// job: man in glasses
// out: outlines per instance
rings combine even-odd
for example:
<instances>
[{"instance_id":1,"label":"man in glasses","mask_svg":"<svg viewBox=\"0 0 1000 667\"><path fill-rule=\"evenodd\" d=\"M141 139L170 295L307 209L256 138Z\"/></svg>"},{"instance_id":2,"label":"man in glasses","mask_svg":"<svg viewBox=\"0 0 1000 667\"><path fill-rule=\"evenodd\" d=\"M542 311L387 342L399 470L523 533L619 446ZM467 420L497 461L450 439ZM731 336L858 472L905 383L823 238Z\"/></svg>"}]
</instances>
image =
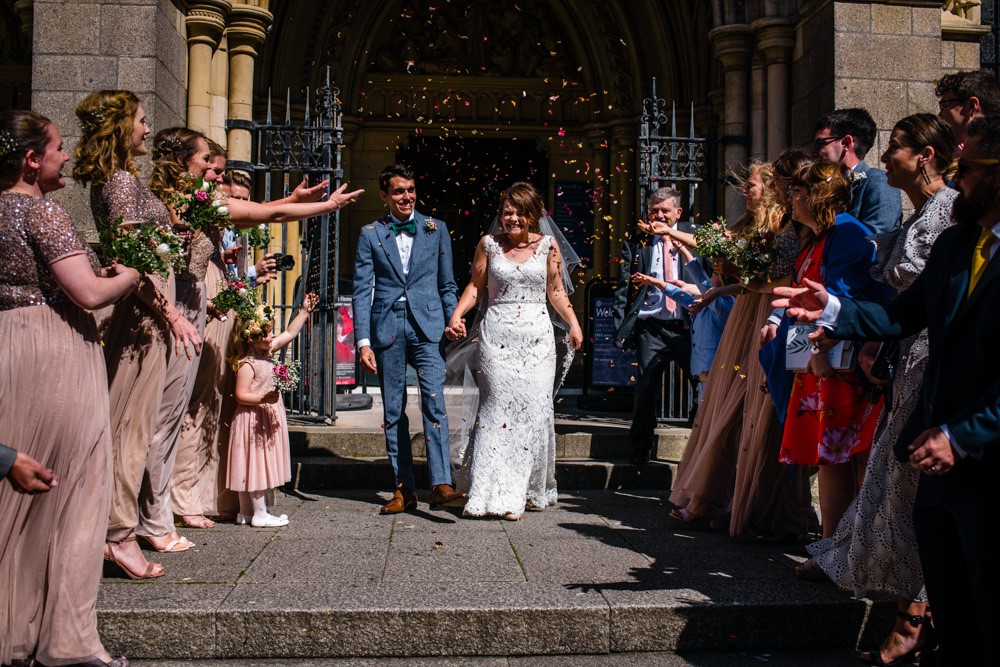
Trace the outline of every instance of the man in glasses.
<instances>
[{"instance_id":1,"label":"man in glasses","mask_svg":"<svg viewBox=\"0 0 1000 667\"><path fill-rule=\"evenodd\" d=\"M875 142L877 131L875 121L866 110L858 108L838 109L818 119L814 129L815 135L812 148L813 158L843 164L852 170L851 203L847 212L877 232L886 232L897 228L901 222L902 210L900 192L888 184L885 171L868 166L863 160Z\"/></svg>"},{"instance_id":2,"label":"man in glasses","mask_svg":"<svg viewBox=\"0 0 1000 667\"><path fill-rule=\"evenodd\" d=\"M942 77L936 84L935 94L939 99L939 117L954 130L956 143L955 157L959 157L967 138L967 130L970 123L977 118L985 116L994 116L1000 113L1000 84L994 74L987 70L959 72Z\"/></svg>"},{"instance_id":3,"label":"man in glasses","mask_svg":"<svg viewBox=\"0 0 1000 667\"><path fill-rule=\"evenodd\" d=\"M920 400L895 446L896 456L921 472L913 513L919 552L935 626L941 645L940 665L1000 665L1000 636L995 630L994 606L1000 597L1000 573L991 544L1000 519L1000 351L996 341L1000 325L1000 176L1000 118L990 117L975 119L968 127L968 138L954 183L959 192L952 209L956 224L939 235L923 270L912 286L890 302L877 304L830 296L821 285L807 281L803 288L776 288L775 306L786 307L791 316L827 327L834 338L901 339L928 329L929 351Z\"/></svg>"}]
</instances>

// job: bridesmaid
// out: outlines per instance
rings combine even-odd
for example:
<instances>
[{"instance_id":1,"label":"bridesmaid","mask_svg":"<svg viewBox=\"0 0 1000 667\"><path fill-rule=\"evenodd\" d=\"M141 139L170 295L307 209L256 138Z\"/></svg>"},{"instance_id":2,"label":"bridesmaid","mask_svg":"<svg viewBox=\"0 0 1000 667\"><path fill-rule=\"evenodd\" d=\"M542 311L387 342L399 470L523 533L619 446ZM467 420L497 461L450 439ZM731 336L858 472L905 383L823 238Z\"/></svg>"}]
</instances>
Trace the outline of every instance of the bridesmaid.
<instances>
[{"instance_id":1,"label":"bridesmaid","mask_svg":"<svg viewBox=\"0 0 1000 667\"><path fill-rule=\"evenodd\" d=\"M59 485L41 496L16 493L10 484L0 486L0 663L27 666L33 655L36 666L77 664L127 666L125 658L112 659L102 646L97 630L96 601L100 578L103 519L109 512L112 473L107 378L100 340L91 310L104 308L136 289L141 275L133 269L112 265L100 275L97 260L61 205L44 199L44 195L65 186L62 170L68 159L59 132L47 118L30 111L0 112L0 252L8 260L0 264L0 423L0 439L58 474Z\"/></svg>"},{"instance_id":2,"label":"bridesmaid","mask_svg":"<svg viewBox=\"0 0 1000 667\"><path fill-rule=\"evenodd\" d=\"M897 664L910 661L926 639L930 619L913 522L913 509L920 472L896 459L892 450L905 424L916 407L927 361L927 330L900 343L889 397L890 409L883 428L873 444L861 490L841 520L833 537L807 547L819 569L839 586L859 597L867 597L874 591L894 594L899 597L895 628L879 649L860 654L860 661L872 664ZM905 291L921 273L936 237L952 223L952 207L958 192L946 186L945 176L955 144L951 128L933 114L917 114L900 120L893 129L883 158L889 184L904 191L914 207L914 213L898 230L873 236L877 250L874 274L899 292ZM868 374L874 357L863 352L858 364ZM868 377L874 381L885 382L883 378Z\"/></svg>"},{"instance_id":3,"label":"bridesmaid","mask_svg":"<svg viewBox=\"0 0 1000 667\"><path fill-rule=\"evenodd\" d=\"M162 565L149 563L136 543L135 529L139 521L138 500L156 416L163 395L171 335L174 339L174 352L197 353L202 342L199 333L174 307L174 281L172 273L166 281L155 275L146 275L138 293L118 304L103 328L110 392L114 477L105 556L133 580L162 576ZM150 131L139 99L130 91L105 90L92 92L78 104L76 111L83 132L75 150L74 181L90 187L91 210L99 227L119 218L125 225L151 222L165 228L171 224L166 206L139 180L136 159L147 154L146 139ZM163 538L149 540L157 551L181 551L192 545L171 529Z\"/></svg>"},{"instance_id":4,"label":"bridesmaid","mask_svg":"<svg viewBox=\"0 0 1000 667\"><path fill-rule=\"evenodd\" d=\"M170 482L175 464L183 419L192 395L199 365L193 355L174 355L168 363L167 378L146 465L146 480L140 502L140 520L137 532L153 540L162 539L173 531L174 519L170 489ZM154 139L154 166L149 188L165 202L171 202L190 178L215 179L208 140L202 133L185 128L175 127L159 131ZM184 269L177 274L176 307L202 335L205 325L207 305L205 281L212 256L221 240L221 227L189 233L172 210L170 214L176 230L190 235ZM237 199L226 199L232 224L248 227L266 223L282 223L301 220L332 212L355 200L364 190L347 193L344 184L325 201L302 203L285 200L267 206Z\"/></svg>"}]
</instances>

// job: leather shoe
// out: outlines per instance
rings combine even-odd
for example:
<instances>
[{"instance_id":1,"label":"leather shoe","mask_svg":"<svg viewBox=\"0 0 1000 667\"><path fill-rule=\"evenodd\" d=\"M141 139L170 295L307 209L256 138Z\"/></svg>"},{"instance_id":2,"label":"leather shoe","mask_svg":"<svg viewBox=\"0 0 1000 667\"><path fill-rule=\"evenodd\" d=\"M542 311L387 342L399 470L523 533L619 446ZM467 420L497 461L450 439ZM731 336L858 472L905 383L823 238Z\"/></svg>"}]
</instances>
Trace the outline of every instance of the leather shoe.
<instances>
[{"instance_id":1,"label":"leather shoe","mask_svg":"<svg viewBox=\"0 0 1000 667\"><path fill-rule=\"evenodd\" d=\"M408 510L417 508L417 496L415 490L407 490L400 486L398 486L391 500L381 508L380 514L392 514L401 513Z\"/></svg>"},{"instance_id":2,"label":"leather shoe","mask_svg":"<svg viewBox=\"0 0 1000 667\"><path fill-rule=\"evenodd\" d=\"M434 486L428 500L431 509L435 510L443 508L456 507L464 506L468 498L467 494L458 492L450 485L444 484Z\"/></svg>"}]
</instances>

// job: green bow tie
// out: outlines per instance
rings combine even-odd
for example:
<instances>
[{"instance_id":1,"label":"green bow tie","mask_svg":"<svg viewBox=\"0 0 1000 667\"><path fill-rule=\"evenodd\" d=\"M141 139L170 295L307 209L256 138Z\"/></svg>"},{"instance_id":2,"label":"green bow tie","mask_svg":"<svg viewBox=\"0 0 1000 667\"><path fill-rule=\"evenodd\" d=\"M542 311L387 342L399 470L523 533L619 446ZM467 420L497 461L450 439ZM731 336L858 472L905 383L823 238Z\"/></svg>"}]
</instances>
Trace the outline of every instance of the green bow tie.
<instances>
[{"instance_id":1,"label":"green bow tie","mask_svg":"<svg viewBox=\"0 0 1000 667\"><path fill-rule=\"evenodd\" d=\"M390 226L395 236L397 236L402 232L408 232L411 236L415 235L416 229L415 221L412 219L402 223L398 223L395 221L390 222Z\"/></svg>"}]
</instances>

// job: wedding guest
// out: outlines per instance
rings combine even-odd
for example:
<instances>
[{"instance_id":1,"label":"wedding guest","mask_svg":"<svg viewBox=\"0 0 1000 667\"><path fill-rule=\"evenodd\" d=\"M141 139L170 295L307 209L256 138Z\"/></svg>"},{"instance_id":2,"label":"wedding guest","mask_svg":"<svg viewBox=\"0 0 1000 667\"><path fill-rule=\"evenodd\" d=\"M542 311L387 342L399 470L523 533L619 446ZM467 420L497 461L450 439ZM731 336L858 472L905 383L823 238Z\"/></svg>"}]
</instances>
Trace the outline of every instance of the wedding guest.
<instances>
[{"instance_id":1,"label":"wedding guest","mask_svg":"<svg viewBox=\"0 0 1000 667\"><path fill-rule=\"evenodd\" d=\"M501 194L501 231L481 238L473 258L472 276L450 318L447 332L452 339L465 335L464 315L482 298L488 296L478 334L477 357L480 401L459 475L459 491L469 491L464 513L468 516L499 516L516 522L528 507L540 509L558 502L555 472L554 392L557 386L555 337L548 309L550 305L568 326L568 344L571 351L578 350L584 337L564 286L561 251L552 236L543 233L539 223L546 211L539 192L530 183L516 182Z\"/></svg>"},{"instance_id":2,"label":"wedding guest","mask_svg":"<svg viewBox=\"0 0 1000 667\"><path fill-rule=\"evenodd\" d=\"M862 487L842 518L833 536L807 547L817 566L836 584L860 598L879 592L894 594L899 598L896 625L879 649L861 654L861 661L873 664L898 664L913 658L925 645L930 620L913 522L913 510L919 474L912 466L897 461L892 450L904 426L917 407L920 388L924 380L928 350L927 329L899 342L898 350L881 366L892 369L889 411L871 449ZM894 126L882 161L885 165L889 184L905 192L915 211L898 231L873 236L877 251L873 273L899 293L905 291L922 272L937 236L952 224L952 207L958 192L945 186L945 174L955 147L951 127L932 114L917 114L903 119ZM885 383L886 375L872 375L876 356L863 350L858 364L874 383ZM888 355L887 344L866 343L865 348L885 346L881 353Z\"/></svg>"},{"instance_id":3,"label":"wedding guest","mask_svg":"<svg viewBox=\"0 0 1000 667\"><path fill-rule=\"evenodd\" d=\"M770 301L765 289L745 291L737 297L722 336L709 376L704 403L695 421L669 500L677 507L671 513L672 519L682 527L706 527L716 518L722 519L730 507L744 421L749 401L767 400L766 396L757 396L762 378L752 381L748 380L759 365L757 361L757 332L771 312ZM780 233L775 275L789 273L800 243L790 223L783 223L786 208L776 199L774 186L775 174L773 164L756 162L750 166L744 191L748 212L729 227L735 236L747 235L751 229ZM716 295L710 291L706 296L709 301Z\"/></svg>"},{"instance_id":4,"label":"wedding guest","mask_svg":"<svg viewBox=\"0 0 1000 667\"><path fill-rule=\"evenodd\" d=\"M0 265L0 352L0 440L39 463L38 477L54 481L50 470L58 471L60 484L47 493L33 495L18 492L13 485L0 484L0 654L1 664L69 665L80 664L127 666L125 658L111 659L98 637L96 606L104 532L103 519L108 515L112 469L107 374L92 310L106 307L135 290L141 278L136 270L113 264L102 272L92 251L60 204L46 200L45 195L66 185L62 171L68 159L58 130L47 118L31 111L0 112L0 251L7 260Z\"/></svg>"},{"instance_id":5,"label":"wedding guest","mask_svg":"<svg viewBox=\"0 0 1000 667\"><path fill-rule=\"evenodd\" d=\"M968 125L975 119L1000 114L1000 85L995 74L985 69L971 71L963 71L945 75L936 83L935 94L938 98L939 117L952 128L955 138L955 158L960 156L967 138Z\"/></svg>"},{"instance_id":6,"label":"wedding guest","mask_svg":"<svg viewBox=\"0 0 1000 667\"><path fill-rule=\"evenodd\" d=\"M107 535L106 558L135 580L162 576L162 565L148 562L136 542L135 528L138 524L139 495L157 412L163 396L169 354L197 354L202 343L199 331L186 320L174 306L174 283L172 270L166 279L156 275L145 275L140 290L115 306L102 331L109 383L114 475ZM76 106L82 134L75 151L74 181L90 187L91 211L100 230L119 218L123 225L153 224L170 230L169 211L138 177L137 159L147 153L146 139L150 132L141 102L131 91L103 90L89 94ZM189 544L172 529L165 540L155 540L154 548L189 548Z\"/></svg>"},{"instance_id":7,"label":"wedding guest","mask_svg":"<svg viewBox=\"0 0 1000 667\"><path fill-rule=\"evenodd\" d=\"M42 465L31 457L5 445L0 444L0 479L6 478L16 492L30 494L47 492L58 485L58 479L52 470Z\"/></svg>"},{"instance_id":8,"label":"wedding guest","mask_svg":"<svg viewBox=\"0 0 1000 667\"><path fill-rule=\"evenodd\" d=\"M177 354L168 363L167 379L146 467L146 492L141 500L139 534L154 538L169 534L173 529L172 503L169 490L184 413L192 395L198 367L193 357ZM201 133L180 127L161 130L154 139L154 166L149 186L163 201L173 203L178 195L185 196L185 188L192 179L217 178L211 164L211 150L207 140ZM191 233L184 260L185 269L177 274L176 306L191 323L203 332L207 310L205 280L211 260L221 236L221 225ZM236 199L225 199L229 211L228 222L238 226L254 226L266 223L283 223L329 213L351 202L364 191L347 192L344 184L325 201L300 203L287 200L267 206ZM182 231L187 230L171 208L175 226ZM207 526L207 520L201 523L194 514L194 521Z\"/></svg>"},{"instance_id":9,"label":"wedding guest","mask_svg":"<svg viewBox=\"0 0 1000 667\"><path fill-rule=\"evenodd\" d=\"M776 288L776 306L786 307L792 316L822 325L838 338L868 337L886 340L906 338L928 328L927 365L917 407L896 439L895 456L921 472L913 513L922 570L939 644L938 665L995 665L1000 661L1000 640L992 631L992 607L1000 595L1000 581L991 555L998 511L996 446L1000 439L1000 395L996 378L1000 377L1000 359L993 334L1000 326L996 304L1000 296L997 254L1000 216L1000 120L990 117L971 122L955 180L959 193L952 208L956 224L942 232L934 244L923 271L895 300L879 303L837 297L813 281L798 289Z\"/></svg>"},{"instance_id":10,"label":"wedding guest","mask_svg":"<svg viewBox=\"0 0 1000 667\"><path fill-rule=\"evenodd\" d=\"M877 232L886 232L898 228L903 214L899 192L887 184L884 170L865 165L864 158L874 144L877 136L877 127L869 112L859 108L837 109L816 121L814 132L813 153L816 160L826 160L846 166L851 172L850 199L846 212Z\"/></svg>"},{"instance_id":11,"label":"wedding guest","mask_svg":"<svg viewBox=\"0 0 1000 667\"><path fill-rule=\"evenodd\" d=\"M836 368L818 343L812 350L805 371L796 373L788 405L780 451L780 460L789 464L819 466L818 484L823 537L830 537L860 487L867 458L883 403L883 395L856 371ZM870 272L875 250L866 239L871 229L844 211L850 202L850 170L843 165L823 161L800 168L793 178L789 196L793 218L811 232L808 243L797 258L792 284L797 287L805 280L820 282L837 294L883 298L891 293L886 286L875 281ZM816 568L810 560L796 568L798 575L808 578L816 575Z\"/></svg>"},{"instance_id":12,"label":"wedding guest","mask_svg":"<svg viewBox=\"0 0 1000 667\"><path fill-rule=\"evenodd\" d=\"M634 274L643 274L668 282L688 275L671 239L664 233L653 236L651 244L624 243L622 251L618 287L615 296L616 345L624 349L635 346L638 352L637 377L630 435L633 463L646 464L655 453L656 406L661 392L663 374L672 360L681 368L692 387L696 392L696 378L690 373L691 342L689 313L674 300L665 296L661 290L632 280ZM650 195L647 212L650 224L672 228L676 227L682 212L679 192L671 188L660 188Z\"/></svg>"}]
</instances>

